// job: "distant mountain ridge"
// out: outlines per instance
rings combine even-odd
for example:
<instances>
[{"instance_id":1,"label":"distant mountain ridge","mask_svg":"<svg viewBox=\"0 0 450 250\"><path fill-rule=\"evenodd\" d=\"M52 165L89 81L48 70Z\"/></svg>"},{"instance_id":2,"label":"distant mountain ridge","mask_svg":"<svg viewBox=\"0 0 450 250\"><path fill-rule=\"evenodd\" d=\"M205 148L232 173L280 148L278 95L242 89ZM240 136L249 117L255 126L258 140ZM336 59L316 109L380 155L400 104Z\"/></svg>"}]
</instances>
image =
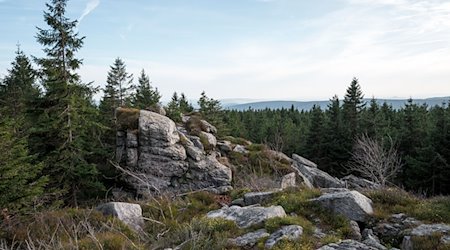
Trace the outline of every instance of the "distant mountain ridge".
<instances>
[{"instance_id":1,"label":"distant mountain ridge","mask_svg":"<svg viewBox=\"0 0 450 250\"><path fill-rule=\"evenodd\" d=\"M225 109L242 111L250 109L256 110L271 109L290 109L293 105L295 109L302 110L310 110L315 105L319 106L324 110L331 101L327 100L325 101L267 101L253 102L237 104L222 104ZM446 97L435 97L423 99L413 99L414 103L421 105L425 103L430 107L444 103L449 103L450 99L450 95ZM391 105L395 109L402 108L407 101L407 99L376 99L379 104L381 105L385 102ZM363 99L367 102L370 102L371 99Z\"/></svg>"}]
</instances>

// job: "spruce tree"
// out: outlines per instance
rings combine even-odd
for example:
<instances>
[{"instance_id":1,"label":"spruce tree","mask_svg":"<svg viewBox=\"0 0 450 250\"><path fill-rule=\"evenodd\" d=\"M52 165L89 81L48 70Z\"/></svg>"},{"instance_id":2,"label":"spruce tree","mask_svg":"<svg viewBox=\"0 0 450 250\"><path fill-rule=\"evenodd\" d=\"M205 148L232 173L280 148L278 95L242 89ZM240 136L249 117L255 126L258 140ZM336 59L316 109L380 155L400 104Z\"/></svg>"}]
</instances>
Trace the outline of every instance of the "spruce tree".
<instances>
[{"instance_id":1,"label":"spruce tree","mask_svg":"<svg viewBox=\"0 0 450 250\"><path fill-rule=\"evenodd\" d=\"M122 59L116 58L108 73L107 80L107 90L109 86L112 90L116 96L111 95L111 97L117 98L117 104L115 99L111 106L115 111L115 108L120 107L129 106L131 99L131 93L134 88L133 83L132 85L133 79L133 75L128 73L126 70L126 65ZM111 93L104 93L107 94L113 94Z\"/></svg>"},{"instance_id":2,"label":"spruce tree","mask_svg":"<svg viewBox=\"0 0 450 250\"><path fill-rule=\"evenodd\" d=\"M364 96L363 94L357 78L353 78L353 79L350 85L347 89L346 94L344 98L343 105L343 121L345 126L348 133L348 140L354 140L357 135L360 131L360 115L364 108L365 107Z\"/></svg>"},{"instance_id":3,"label":"spruce tree","mask_svg":"<svg viewBox=\"0 0 450 250\"><path fill-rule=\"evenodd\" d=\"M177 122L181 121L181 114L179 98L177 92L174 92L171 98L171 101L167 104L166 108L167 116L173 120Z\"/></svg>"},{"instance_id":4,"label":"spruce tree","mask_svg":"<svg viewBox=\"0 0 450 250\"><path fill-rule=\"evenodd\" d=\"M27 120L27 114L31 107L33 100L39 97L40 93L38 86L36 84L37 73L33 68L29 59L18 46L15 59L12 63L12 68L8 70L8 73L3 81L0 85L0 116L11 118L13 128L16 134L20 132L25 136L30 126L31 121Z\"/></svg>"},{"instance_id":5,"label":"spruce tree","mask_svg":"<svg viewBox=\"0 0 450 250\"><path fill-rule=\"evenodd\" d=\"M133 105L135 108L142 109L148 109L155 106L156 105L160 102L161 96L157 88L153 89L153 85L152 87L151 84L149 77L145 72L143 69L138 79L139 84L136 89L136 93L134 94L132 99Z\"/></svg>"},{"instance_id":6,"label":"spruce tree","mask_svg":"<svg viewBox=\"0 0 450 250\"><path fill-rule=\"evenodd\" d=\"M42 176L42 164L35 164L33 157L28 152L26 138L17 136L13 126L14 120L2 117L0 121L0 147L3 151L0 155L0 208L6 208L14 212L21 210L31 210L33 205L37 203L39 198L43 193L47 181L47 177Z\"/></svg>"},{"instance_id":7,"label":"spruce tree","mask_svg":"<svg viewBox=\"0 0 450 250\"><path fill-rule=\"evenodd\" d=\"M320 107L321 106L313 105L312 109L310 113L311 118L310 119L309 130L307 134L305 148L303 151L306 157L317 163L319 166L323 165L324 150L323 146L324 140L323 141L324 132L323 134L324 120L323 113Z\"/></svg>"},{"instance_id":8,"label":"spruce tree","mask_svg":"<svg viewBox=\"0 0 450 250\"><path fill-rule=\"evenodd\" d=\"M180 110L183 114L189 113L193 111L194 111L194 107L189 103L184 93L181 93L179 100L179 104Z\"/></svg>"},{"instance_id":9,"label":"spruce tree","mask_svg":"<svg viewBox=\"0 0 450 250\"><path fill-rule=\"evenodd\" d=\"M83 45L84 37L80 37L76 31L77 21L72 21L66 17L66 10L67 0L53 0L47 5L48 11L44 12L44 19L49 28L47 29L38 28L37 41L44 46L45 57L36 59L37 63L41 66L45 96L39 100L34 113L37 117L32 140L34 149L45 162L45 169L50 177L50 184L54 191L58 190L64 194L69 194L66 200L77 206L78 196L92 193L92 190L100 189L101 185L97 179L97 170L95 164L89 160L93 150L96 146L96 133L98 125L94 118L97 112L91 98L95 91L90 85L81 83L79 76L76 72L83 60L76 58L75 54Z\"/></svg>"}]
</instances>

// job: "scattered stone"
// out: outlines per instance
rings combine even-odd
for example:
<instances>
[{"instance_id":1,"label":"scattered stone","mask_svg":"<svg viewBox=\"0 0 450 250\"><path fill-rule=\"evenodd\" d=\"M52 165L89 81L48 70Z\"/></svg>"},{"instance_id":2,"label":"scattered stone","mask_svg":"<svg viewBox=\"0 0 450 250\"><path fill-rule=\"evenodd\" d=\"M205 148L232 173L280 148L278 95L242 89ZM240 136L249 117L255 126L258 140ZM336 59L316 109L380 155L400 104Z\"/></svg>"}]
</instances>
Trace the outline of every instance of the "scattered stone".
<instances>
[{"instance_id":1,"label":"scattered stone","mask_svg":"<svg viewBox=\"0 0 450 250\"><path fill-rule=\"evenodd\" d=\"M229 239L229 244L233 246L242 247L252 247L261 239L270 236L270 235L265 229L261 229L254 232L251 232L241 236L234 239Z\"/></svg>"},{"instance_id":2,"label":"scattered stone","mask_svg":"<svg viewBox=\"0 0 450 250\"><path fill-rule=\"evenodd\" d=\"M320 239L325 237L326 235L321 229L316 227L317 228L314 228L313 236L316 238L319 238Z\"/></svg>"},{"instance_id":3,"label":"scattered stone","mask_svg":"<svg viewBox=\"0 0 450 250\"><path fill-rule=\"evenodd\" d=\"M277 191L256 192L252 192L244 194L244 202L246 206L257 204L262 204L265 202L269 201L274 195L280 191L281 190L277 190Z\"/></svg>"},{"instance_id":4,"label":"scattered stone","mask_svg":"<svg viewBox=\"0 0 450 250\"><path fill-rule=\"evenodd\" d=\"M364 229L363 233L362 234L362 239L363 239L362 243L367 244L365 245L371 246L377 249L382 250L386 250L387 248L381 244L379 238L375 235L374 234L372 229Z\"/></svg>"},{"instance_id":5,"label":"scattered stone","mask_svg":"<svg viewBox=\"0 0 450 250\"><path fill-rule=\"evenodd\" d=\"M372 201L368 198L357 191L346 191L342 192L324 194L317 198L310 200L326 208L331 210L336 213L344 216L351 220L359 222L365 222L369 216L373 214Z\"/></svg>"},{"instance_id":6,"label":"scattered stone","mask_svg":"<svg viewBox=\"0 0 450 250\"><path fill-rule=\"evenodd\" d=\"M348 223L350 223L350 227L352 231L350 237L352 239L359 241L361 241L362 237L360 228L357 222L352 220Z\"/></svg>"},{"instance_id":7,"label":"scattered stone","mask_svg":"<svg viewBox=\"0 0 450 250\"><path fill-rule=\"evenodd\" d=\"M245 147L241 145L236 145L233 150L235 152L243 154L247 154L250 152L246 149L245 148Z\"/></svg>"},{"instance_id":8,"label":"scattered stone","mask_svg":"<svg viewBox=\"0 0 450 250\"><path fill-rule=\"evenodd\" d=\"M372 247L360 242L353 240L344 240L337 243L333 243L323 246L316 250L377 250L376 248Z\"/></svg>"},{"instance_id":9,"label":"scattered stone","mask_svg":"<svg viewBox=\"0 0 450 250\"><path fill-rule=\"evenodd\" d=\"M294 173L289 173L291 174L284 175L281 180L281 189L283 189L291 187L295 187L296 185L296 174Z\"/></svg>"},{"instance_id":10,"label":"scattered stone","mask_svg":"<svg viewBox=\"0 0 450 250\"><path fill-rule=\"evenodd\" d=\"M381 185L363 178L354 176L355 175L350 175L343 177L341 180L345 182L347 188L360 190L363 189L380 189L381 187Z\"/></svg>"},{"instance_id":11,"label":"scattered stone","mask_svg":"<svg viewBox=\"0 0 450 250\"><path fill-rule=\"evenodd\" d=\"M96 210L100 211L106 216L112 216L117 218L124 223L129 226L133 229L139 231L144 223L142 215L142 210L140 204L136 204L121 202L110 202L97 206Z\"/></svg>"},{"instance_id":12,"label":"scattered stone","mask_svg":"<svg viewBox=\"0 0 450 250\"><path fill-rule=\"evenodd\" d=\"M219 141L217 144L217 148L222 152L226 154L227 154L232 151L232 146L231 142L227 141Z\"/></svg>"},{"instance_id":13,"label":"scattered stone","mask_svg":"<svg viewBox=\"0 0 450 250\"><path fill-rule=\"evenodd\" d=\"M265 246L266 248L270 249L274 246L281 240L285 239L290 240L295 240L299 238L300 238L303 233L303 229L301 226L295 225L287 225L289 226L284 226L270 235L268 240L266 241Z\"/></svg>"},{"instance_id":14,"label":"scattered stone","mask_svg":"<svg viewBox=\"0 0 450 250\"><path fill-rule=\"evenodd\" d=\"M277 206L265 207L255 206L241 207L237 206L233 206L229 207L226 206L220 209L208 212L207 215L208 218L222 218L234 221L240 228L245 228L261 223L266 220L270 218L279 217L285 217L286 214L282 206Z\"/></svg>"}]
</instances>

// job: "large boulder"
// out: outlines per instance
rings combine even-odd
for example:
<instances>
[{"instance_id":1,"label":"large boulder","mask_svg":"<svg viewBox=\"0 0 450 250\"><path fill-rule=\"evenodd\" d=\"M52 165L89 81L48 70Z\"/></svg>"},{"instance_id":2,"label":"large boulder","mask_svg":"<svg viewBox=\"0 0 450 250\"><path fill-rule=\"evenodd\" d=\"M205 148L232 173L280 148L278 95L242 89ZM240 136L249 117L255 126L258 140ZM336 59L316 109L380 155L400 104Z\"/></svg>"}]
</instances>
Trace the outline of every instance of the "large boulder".
<instances>
[{"instance_id":1,"label":"large boulder","mask_svg":"<svg viewBox=\"0 0 450 250\"><path fill-rule=\"evenodd\" d=\"M99 205L96 209L107 216L111 216L115 217L133 229L137 230L141 230L141 226L143 226L144 222L142 215L142 210L140 204L135 204L120 202L111 202Z\"/></svg>"},{"instance_id":2,"label":"large boulder","mask_svg":"<svg viewBox=\"0 0 450 250\"><path fill-rule=\"evenodd\" d=\"M125 174L124 181L135 190L137 195L145 197L152 196L156 193L177 193L205 189L220 193L231 189L231 169L218 162L214 153L206 153L201 142L201 138L188 135L186 129L177 127L173 121L167 117L147 110L119 109L115 112L119 122L117 134L117 145L116 156ZM216 138L210 133L202 132L203 140L213 148L216 143ZM213 127L208 127L209 131L213 132Z\"/></svg>"},{"instance_id":3,"label":"large boulder","mask_svg":"<svg viewBox=\"0 0 450 250\"><path fill-rule=\"evenodd\" d=\"M285 217L286 214L282 206L277 206L264 207L258 206L250 206L244 207L234 206L228 207L226 206L220 209L208 212L207 215L208 218L222 218L233 221L241 228L247 228L251 226L259 224L263 222L268 219L276 217Z\"/></svg>"},{"instance_id":4,"label":"large boulder","mask_svg":"<svg viewBox=\"0 0 450 250\"><path fill-rule=\"evenodd\" d=\"M297 172L300 177L304 180L306 186L310 187L323 188L341 188L345 187L345 183L342 181L317 168L316 164L315 164L304 158L293 153L292 159L294 160L293 167Z\"/></svg>"},{"instance_id":5,"label":"large boulder","mask_svg":"<svg viewBox=\"0 0 450 250\"><path fill-rule=\"evenodd\" d=\"M359 222L366 222L369 217L373 214L372 201L367 197L356 191L341 191L343 192L328 193L324 194L317 198L310 200L336 213L344 216L351 220Z\"/></svg>"}]
</instances>

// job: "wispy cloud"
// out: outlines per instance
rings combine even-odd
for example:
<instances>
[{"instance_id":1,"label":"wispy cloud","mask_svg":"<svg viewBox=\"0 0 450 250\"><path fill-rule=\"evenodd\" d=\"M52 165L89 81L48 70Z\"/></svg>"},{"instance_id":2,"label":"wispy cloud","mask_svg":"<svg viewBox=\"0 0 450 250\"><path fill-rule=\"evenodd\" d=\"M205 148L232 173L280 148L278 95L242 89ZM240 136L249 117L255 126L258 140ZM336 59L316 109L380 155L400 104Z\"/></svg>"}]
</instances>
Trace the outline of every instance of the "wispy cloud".
<instances>
[{"instance_id":1,"label":"wispy cloud","mask_svg":"<svg viewBox=\"0 0 450 250\"><path fill-rule=\"evenodd\" d=\"M86 5L85 9L84 9L82 14L78 19L79 23L80 22L88 15L98 7L100 3L100 0L89 0L87 4Z\"/></svg>"}]
</instances>

